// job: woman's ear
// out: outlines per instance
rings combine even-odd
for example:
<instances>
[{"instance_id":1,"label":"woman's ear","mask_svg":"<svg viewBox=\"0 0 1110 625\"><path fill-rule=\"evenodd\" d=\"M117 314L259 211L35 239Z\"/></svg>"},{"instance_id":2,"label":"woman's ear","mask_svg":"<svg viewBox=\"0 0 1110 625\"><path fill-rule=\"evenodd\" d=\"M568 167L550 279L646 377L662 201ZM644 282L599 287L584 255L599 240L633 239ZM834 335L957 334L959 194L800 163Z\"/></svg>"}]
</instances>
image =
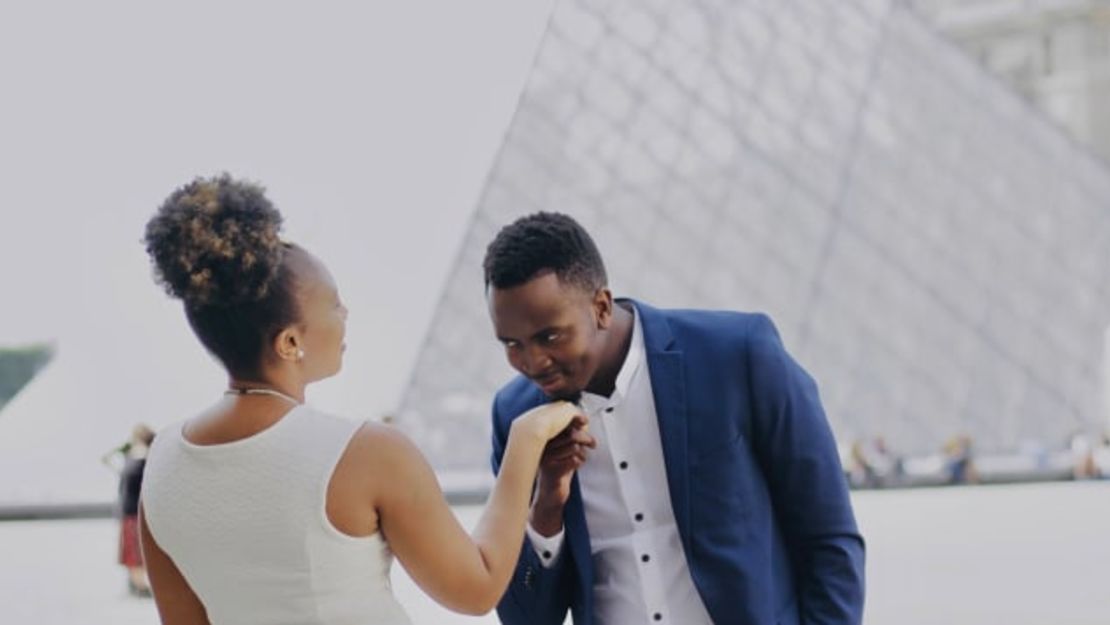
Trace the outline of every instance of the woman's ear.
<instances>
[{"instance_id":1,"label":"woman's ear","mask_svg":"<svg viewBox=\"0 0 1110 625\"><path fill-rule=\"evenodd\" d=\"M304 352L302 346L302 340L299 332L295 327L291 326L282 330L275 338L273 344L274 355L280 360L295 362L301 360L304 356Z\"/></svg>"}]
</instances>

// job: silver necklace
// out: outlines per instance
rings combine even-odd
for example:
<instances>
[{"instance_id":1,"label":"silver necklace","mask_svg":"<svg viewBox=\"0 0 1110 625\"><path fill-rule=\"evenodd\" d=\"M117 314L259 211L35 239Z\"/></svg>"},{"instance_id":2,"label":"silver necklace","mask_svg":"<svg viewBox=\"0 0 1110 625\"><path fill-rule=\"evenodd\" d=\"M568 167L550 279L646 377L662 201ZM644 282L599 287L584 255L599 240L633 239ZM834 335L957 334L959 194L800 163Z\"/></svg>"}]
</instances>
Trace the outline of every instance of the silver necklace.
<instances>
[{"instance_id":1,"label":"silver necklace","mask_svg":"<svg viewBox=\"0 0 1110 625\"><path fill-rule=\"evenodd\" d=\"M224 395L268 395L284 399L296 405L300 405L302 402L291 396L271 388L236 388L232 387L225 391Z\"/></svg>"}]
</instances>

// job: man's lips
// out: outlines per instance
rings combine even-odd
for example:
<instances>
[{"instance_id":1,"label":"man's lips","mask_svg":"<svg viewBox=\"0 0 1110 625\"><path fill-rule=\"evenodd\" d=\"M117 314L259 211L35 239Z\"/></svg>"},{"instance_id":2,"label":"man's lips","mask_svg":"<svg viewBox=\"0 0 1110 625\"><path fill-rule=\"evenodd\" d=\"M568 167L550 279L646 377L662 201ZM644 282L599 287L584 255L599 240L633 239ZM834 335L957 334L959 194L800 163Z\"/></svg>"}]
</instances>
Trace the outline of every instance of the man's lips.
<instances>
[{"instance_id":1,"label":"man's lips","mask_svg":"<svg viewBox=\"0 0 1110 625\"><path fill-rule=\"evenodd\" d=\"M562 380L562 375L558 373L550 373L550 374L532 377L533 382L540 386L545 388L553 386L557 383Z\"/></svg>"}]
</instances>

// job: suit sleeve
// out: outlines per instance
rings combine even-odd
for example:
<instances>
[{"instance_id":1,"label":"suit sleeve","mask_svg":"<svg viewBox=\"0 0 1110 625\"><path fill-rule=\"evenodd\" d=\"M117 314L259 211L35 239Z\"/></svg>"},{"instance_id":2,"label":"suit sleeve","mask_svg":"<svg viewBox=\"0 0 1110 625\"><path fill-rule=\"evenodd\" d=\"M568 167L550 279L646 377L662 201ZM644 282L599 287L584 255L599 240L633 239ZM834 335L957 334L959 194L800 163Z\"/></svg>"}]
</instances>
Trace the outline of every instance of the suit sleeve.
<instances>
[{"instance_id":1,"label":"suit sleeve","mask_svg":"<svg viewBox=\"0 0 1110 625\"><path fill-rule=\"evenodd\" d=\"M571 592L570 577L573 567L567 563L570 558L564 555L548 568L543 565L526 536L518 563L508 588L497 607L498 616L504 625L562 625L569 607ZM495 398L492 411L493 427L491 464L494 474L498 473L507 442L510 419L505 418L498 409L498 398Z\"/></svg>"},{"instance_id":2,"label":"suit sleeve","mask_svg":"<svg viewBox=\"0 0 1110 625\"><path fill-rule=\"evenodd\" d=\"M753 394L752 438L754 448L766 478L777 517L793 562L801 622L810 625L852 625L861 623L864 599L864 541L857 528L835 441L820 402L816 383L786 351L771 320L762 314L754 320L748 336L747 349L749 380Z\"/></svg>"}]
</instances>

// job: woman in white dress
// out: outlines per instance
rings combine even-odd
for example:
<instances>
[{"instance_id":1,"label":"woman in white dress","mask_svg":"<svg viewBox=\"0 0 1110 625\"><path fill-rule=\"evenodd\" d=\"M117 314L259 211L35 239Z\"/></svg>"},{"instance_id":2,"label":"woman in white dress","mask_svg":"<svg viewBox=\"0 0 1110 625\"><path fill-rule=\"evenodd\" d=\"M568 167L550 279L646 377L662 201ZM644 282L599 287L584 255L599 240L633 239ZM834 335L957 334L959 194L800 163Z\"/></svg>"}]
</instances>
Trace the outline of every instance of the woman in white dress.
<instances>
[{"instance_id":1,"label":"woman in white dress","mask_svg":"<svg viewBox=\"0 0 1110 625\"><path fill-rule=\"evenodd\" d=\"M515 421L501 471L476 529L468 536L450 510L427 462L406 436L386 425L351 422L304 406L305 386L340 371L347 314L328 270L305 249L279 239L281 217L257 186L225 176L196 180L172 193L147 225L145 242L158 278L170 294L183 300L187 320L202 343L227 370L229 382L223 396L200 414L164 430L156 439L146 467L140 523L146 560L156 602L163 624L306 625L383 625L409 622L389 589L389 567L394 554L421 588L442 605L462 613L481 614L491 611L507 587L521 549L534 476L546 442L567 427L585 427L585 420L571 404L557 403L539 408Z\"/></svg>"}]
</instances>

